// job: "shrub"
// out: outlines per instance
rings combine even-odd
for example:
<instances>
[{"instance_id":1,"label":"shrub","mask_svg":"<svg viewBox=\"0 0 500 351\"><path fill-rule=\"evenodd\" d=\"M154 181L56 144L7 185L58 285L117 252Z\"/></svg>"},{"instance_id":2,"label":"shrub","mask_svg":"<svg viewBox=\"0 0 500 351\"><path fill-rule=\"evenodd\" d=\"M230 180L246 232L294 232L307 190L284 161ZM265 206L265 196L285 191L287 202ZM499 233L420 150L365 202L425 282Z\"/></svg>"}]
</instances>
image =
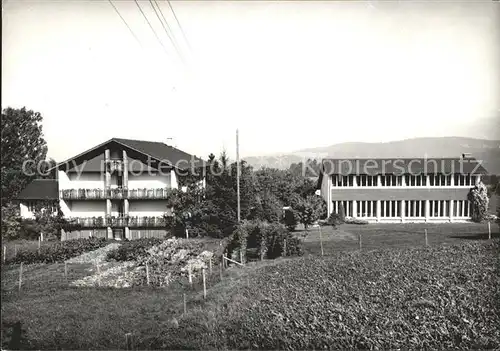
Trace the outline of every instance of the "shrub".
<instances>
[{"instance_id":1,"label":"shrub","mask_svg":"<svg viewBox=\"0 0 500 351\"><path fill-rule=\"evenodd\" d=\"M284 218L283 221L285 226L286 226L289 231L294 231L299 221L298 215L296 211L292 208L285 210Z\"/></svg>"},{"instance_id":2,"label":"shrub","mask_svg":"<svg viewBox=\"0 0 500 351\"><path fill-rule=\"evenodd\" d=\"M95 250L105 246L110 243L104 239L92 238L90 239L86 239L72 240L60 242L55 242L54 244L41 247L40 252L37 250L31 250L19 251L15 257L6 262L10 264L16 264L22 262L26 264L41 263L49 263L62 262L86 252Z\"/></svg>"},{"instance_id":3,"label":"shrub","mask_svg":"<svg viewBox=\"0 0 500 351\"><path fill-rule=\"evenodd\" d=\"M164 239L156 238L144 238L141 239L126 241L116 249L112 250L107 253L107 260L124 261L135 261L146 255L147 250L155 245L158 245L165 241Z\"/></svg>"},{"instance_id":4,"label":"shrub","mask_svg":"<svg viewBox=\"0 0 500 351\"><path fill-rule=\"evenodd\" d=\"M353 218L348 218L350 219L346 219L345 222L347 224L351 224L364 225L369 224L369 222L365 220L361 219Z\"/></svg>"},{"instance_id":5,"label":"shrub","mask_svg":"<svg viewBox=\"0 0 500 351\"><path fill-rule=\"evenodd\" d=\"M243 221L238 228L233 234L231 242L228 248L228 252L239 256L239 252L242 248L246 252L257 252L258 257L261 259L267 258L272 259L285 255L284 248L286 239L286 256L299 255L303 254L301 241L293 237L283 224L275 223L270 223L263 221ZM246 248L241 243L242 238L246 238ZM239 260L240 257L235 258Z\"/></svg>"},{"instance_id":6,"label":"shrub","mask_svg":"<svg viewBox=\"0 0 500 351\"><path fill-rule=\"evenodd\" d=\"M473 221L478 223L484 220L488 210L489 200L486 186L481 182L477 183L470 191L468 195L468 199L472 204L472 211L471 216Z\"/></svg>"},{"instance_id":7,"label":"shrub","mask_svg":"<svg viewBox=\"0 0 500 351\"><path fill-rule=\"evenodd\" d=\"M345 218L342 218L340 214L338 213L332 212L328 218L327 223L332 226L335 227L338 225L345 223Z\"/></svg>"}]
</instances>

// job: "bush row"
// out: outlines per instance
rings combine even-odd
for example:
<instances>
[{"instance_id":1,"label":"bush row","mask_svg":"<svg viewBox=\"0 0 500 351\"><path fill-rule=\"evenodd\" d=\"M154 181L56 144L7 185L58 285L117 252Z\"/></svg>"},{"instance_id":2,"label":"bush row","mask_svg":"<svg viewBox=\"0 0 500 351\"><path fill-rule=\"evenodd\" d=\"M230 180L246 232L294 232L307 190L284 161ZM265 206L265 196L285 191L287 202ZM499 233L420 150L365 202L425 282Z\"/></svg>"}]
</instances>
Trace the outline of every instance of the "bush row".
<instances>
[{"instance_id":1,"label":"bush row","mask_svg":"<svg viewBox=\"0 0 500 351\"><path fill-rule=\"evenodd\" d=\"M135 261L144 256L145 256L148 249L163 242L165 239L155 238L144 238L135 240L126 241L116 249L112 250L107 253L107 260L124 261Z\"/></svg>"},{"instance_id":2,"label":"bush row","mask_svg":"<svg viewBox=\"0 0 500 351\"><path fill-rule=\"evenodd\" d=\"M256 220L254 221L243 221L237 228L233 234L228 247L229 254L233 256L235 259L239 260L240 251L242 251L251 258L266 259L273 259L282 256L294 256L303 254L301 242L298 238L293 237L283 224L274 223L270 223L263 221Z\"/></svg>"},{"instance_id":3,"label":"bush row","mask_svg":"<svg viewBox=\"0 0 500 351\"><path fill-rule=\"evenodd\" d=\"M83 239L55 242L53 244L41 246L40 250L23 250L18 252L16 256L6 261L7 264L17 264L21 262L25 264L42 263L48 263L63 262L69 259L80 255L86 252L95 250L105 246L110 243L104 239L96 238L91 238L89 239Z\"/></svg>"}]
</instances>

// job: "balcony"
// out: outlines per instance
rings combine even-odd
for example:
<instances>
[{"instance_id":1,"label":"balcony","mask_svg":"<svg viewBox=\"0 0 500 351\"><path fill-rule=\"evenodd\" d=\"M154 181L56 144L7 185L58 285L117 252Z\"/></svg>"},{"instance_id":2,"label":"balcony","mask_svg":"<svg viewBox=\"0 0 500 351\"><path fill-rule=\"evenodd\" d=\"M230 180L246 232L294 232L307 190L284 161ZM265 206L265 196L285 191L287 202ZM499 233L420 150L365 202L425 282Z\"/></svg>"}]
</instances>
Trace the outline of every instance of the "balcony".
<instances>
[{"instance_id":1,"label":"balcony","mask_svg":"<svg viewBox=\"0 0 500 351\"><path fill-rule=\"evenodd\" d=\"M132 227L153 228L166 227L166 221L164 217L144 216L138 217L120 216L118 217L78 217L68 218L68 227L72 229L79 228L103 228L108 227L115 228Z\"/></svg>"},{"instance_id":2,"label":"balcony","mask_svg":"<svg viewBox=\"0 0 500 351\"><path fill-rule=\"evenodd\" d=\"M133 189L129 190L127 195L128 199L167 199L171 196L172 190L168 188L164 188L150 189L145 188L143 189Z\"/></svg>"},{"instance_id":3,"label":"balcony","mask_svg":"<svg viewBox=\"0 0 500 351\"><path fill-rule=\"evenodd\" d=\"M106 162L106 166L108 171L113 172L122 172L124 169L124 165L123 160L119 159L111 159Z\"/></svg>"},{"instance_id":4,"label":"balcony","mask_svg":"<svg viewBox=\"0 0 500 351\"><path fill-rule=\"evenodd\" d=\"M129 190L126 188L119 187L117 188L95 189L66 189L60 191L60 197L64 200L93 200L116 199L142 199L146 200L151 199L164 200L169 198L172 192L171 188L143 189L133 189Z\"/></svg>"},{"instance_id":5,"label":"balcony","mask_svg":"<svg viewBox=\"0 0 500 351\"><path fill-rule=\"evenodd\" d=\"M88 200L102 199L106 199L105 194L103 189L66 189L60 191L60 195L61 199L68 200L83 200L90 199Z\"/></svg>"}]
</instances>

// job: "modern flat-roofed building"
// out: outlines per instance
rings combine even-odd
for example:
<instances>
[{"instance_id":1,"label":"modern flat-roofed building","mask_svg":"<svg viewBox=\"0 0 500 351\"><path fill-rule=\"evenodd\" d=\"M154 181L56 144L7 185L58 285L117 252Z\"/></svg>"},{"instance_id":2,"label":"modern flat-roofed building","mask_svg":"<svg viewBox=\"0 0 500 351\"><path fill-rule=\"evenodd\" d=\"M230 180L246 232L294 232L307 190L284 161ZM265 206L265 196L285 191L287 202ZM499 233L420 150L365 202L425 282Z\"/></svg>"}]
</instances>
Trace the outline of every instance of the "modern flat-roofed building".
<instances>
[{"instance_id":1,"label":"modern flat-roofed building","mask_svg":"<svg viewBox=\"0 0 500 351\"><path fill-rule=\"evenodd\" d=\"M200 181L204 186L204 161L194 156L160 142L113 138L57 165L57 180L35 180L24 189L19 196L21 216L25 218L33 218L33 211L37 202L49 200L57 201L64 216L69 222L69 227L61 233L61 240L77 238L102 237L111 239L151 237L162 237L166 235L165 216L172 212L166 205L172 189L179 188L179 177L195 172L200 175Z\"/></svg>"},{"instance_id":2,"label":"modern flat-roofed building","mask_svg":"<svg viewBox=\"0 0 500 351\"><path fill-rule=\"evenodd\" d=\"M363 219L370 222L446 222L467 221L471 219L471 204L468 199L469 192L481 179L481 175L488 173L479 161L465 154L460 158L385 159L323 159L317 185L321 195L326 201L329 214L333 212L338 213L341 205L344 209L345 217Z\"/></svg>"}]
</instances>

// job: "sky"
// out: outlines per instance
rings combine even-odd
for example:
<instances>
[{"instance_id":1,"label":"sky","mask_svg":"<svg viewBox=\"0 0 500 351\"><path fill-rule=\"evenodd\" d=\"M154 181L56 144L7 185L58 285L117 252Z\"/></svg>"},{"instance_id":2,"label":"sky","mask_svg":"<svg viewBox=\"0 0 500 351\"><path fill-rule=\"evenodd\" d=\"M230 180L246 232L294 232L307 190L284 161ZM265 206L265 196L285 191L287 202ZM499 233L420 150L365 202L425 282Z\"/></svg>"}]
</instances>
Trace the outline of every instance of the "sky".
<instances>
[{"instance_id":1,"label":"sky","mask_svg":"<svg viewBox=\"0 0 500 351\"><path fill-rule=\"evenodd\" d=\"M162 141L201 157L225 149L232 158L235 154L235 130L239 128L241 156L265 155L352 141L377 142L419 137L462 136L499 140L500 104L500 7L498 3L477 1L323 1L234 1L170 1L174 13L166 0L138 1L145 18L133 0L83 0L49 1L2 0L2 107L25 107L43 114L43 128L50 156L60 162L113 137ZM177 51L167 35L165 28L170 29ZM152 5L161 7L157 18ZM162 16L166 19L168 27L161 24Z\"/></svg>"}]
</instances>

